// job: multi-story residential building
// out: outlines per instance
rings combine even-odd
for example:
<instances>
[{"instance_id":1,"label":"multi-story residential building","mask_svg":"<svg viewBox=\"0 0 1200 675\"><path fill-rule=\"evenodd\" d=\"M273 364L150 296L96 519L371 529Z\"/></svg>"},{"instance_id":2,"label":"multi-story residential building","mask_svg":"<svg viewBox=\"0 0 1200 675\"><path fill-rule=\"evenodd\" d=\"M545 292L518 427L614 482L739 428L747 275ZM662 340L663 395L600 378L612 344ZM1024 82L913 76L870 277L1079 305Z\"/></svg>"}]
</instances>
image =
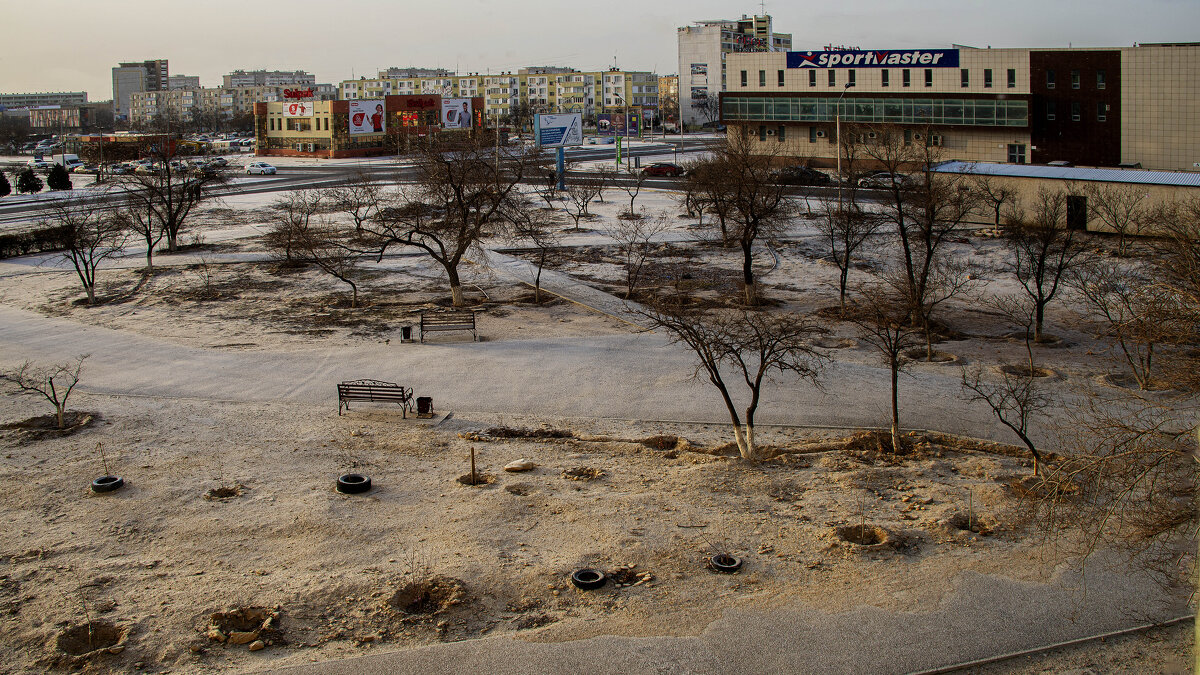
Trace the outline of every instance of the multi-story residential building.
<instances>
[{"instance_id":1,"label":"multi-story residential building","mask_svg":"<svg viewBox=\"0 0 1200 675\"><path fill-rule=\"evenodd\" d=\"M119 119L127 119L129 114L131 95L138 92L167 90L169 78L168 62L165 58L140 62L121 62L118 67L112 69L113 87L113 103L114 115Z\"/></svg>"},{"instance_id":2,"label":"multi-story residential building","mask_svg":"<svg viewBox=\"0 0 1200 675\"><path fill-rule=\"evenodd\" d=\"M587 117L632 107L642 108L651 118L658 107L658 77L654 73L617 70L582 72L567 67L536 66L519 69L516 73L483 74L473 73L458 75L441 69L396 68L381 72L378 78L343 81L340 85L340 98L344 100L380 98L395 95L435 95L448 98L484 98L484 115L490 119L506 117L519 105L533 112L580 112Z\"/></svg>"},{"instance_id":3,"label":"multi-story residential building","mask_svg":"<svg viewBox=\"0 0 1200 675\"><path fill-rule=\"evenodd\" d=\"M171 90L180 89L195 89L200 88L200 80L199 76L180 75L169 75L167 89Z\"/></svg>"},{"instance_id":4,"label":"multi-story residential building","mask_svg":"<svg viewBox=\"0 0 1200 675\"><path fill-rule=\"evenodd\" d=\"M39 92L35 93L24 93L0 94L0 108L26 108L61 105L62 106L83 105L88 102L86 92Z\"/></svg>"},{"instance_id":5,"label":"multi-story residential building","mask_svg":"<svg viewBox=\"0 0 1200 675\"><path fill-rule=\"evenodd\" d=\"M848 125L896 125L904 130L905 142L937 146L943 159L1021 164L1059 161L1091 166L1135 165L1162 170L1194 170L1200 167L1200 91L1196 75L1200 70L1200 44L1140 44L1136 47L1072 49L1018 49L832 50L801 52L731 54L728 59L729 86L721 98L721 119L728 125L749 130L765 153L800 157L815 165L832 166L838 155L836 141L838 121L844 134Z\"/></svg>"},{"instance_id":6,"label":"multi-story residential building","mask_svg":"<svg viewBox=\"0 0 1200 675\"><path fill-rule=\"evenodd\" d=\"M791 50L792 38L791 33L776 33L773 29L772 17L768 15L750 17L744 16L739 20L700 21L677 30L679 69L679 107L683 124L698 125L714 123L718 118L717 100L721 92L726 90L726 60L729 55L738 53L783 52Z\"/></svg>"},{"instance_id":7,"label":"multi-story residential building","mask_svg":"<svg viewBox=\"0 0 1200 675\"><path fill-rule=\"evenodd\" d=\"M302 70L290 71L275 71L259 70L247 71L239 69L223 76L223 88L230 88L265 86L308 85L316 85L315 76Z\"/></svg>"}]
</instances>

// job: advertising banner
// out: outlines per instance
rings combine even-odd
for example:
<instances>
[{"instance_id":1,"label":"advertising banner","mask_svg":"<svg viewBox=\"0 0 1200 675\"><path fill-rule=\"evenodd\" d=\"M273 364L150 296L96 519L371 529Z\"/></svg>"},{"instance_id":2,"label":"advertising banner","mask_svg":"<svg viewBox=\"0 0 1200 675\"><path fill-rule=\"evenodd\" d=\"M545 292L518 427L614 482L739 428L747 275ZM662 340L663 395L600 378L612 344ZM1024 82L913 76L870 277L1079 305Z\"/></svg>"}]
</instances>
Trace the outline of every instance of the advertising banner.
<instances>
[{"instance_id":1,"label":"advertising banner","mask_svg":"<svg viewBox=\"0 0 1200 675\"><path fill-rule=\"evenodd\" d=\"M313 115L313 103L310 101L288 101L283 104L283 113L285 117L309 117Z\"/></svg>"},{"instance_id":2,"label":"advertising banner","mask_svg":"<svg viewBox=\"0 0 1200 675\"><path fill-rule=\"evenodd\" d=\"M601 136L640 136L641 112L630 112L628 113L606 113L597 115L597 134Z\"/></svg>"},{"instance_id":3,"label":"advertising banner","mask_svg":"<svg viewBox=\"0 0 1200 675\"><path fill-rule=\"evenodd\" d=\"M852 50L801 52L786 52L786 64L788 68L881 68L906 66L928 68L959 68L959 51L955 49L928 49L924 50Z\"/></svg>"},{"instance_id":4,"label":"advertising banner","mask_svg":"<svg viewBox=\"0 0 1200 675\"><path fill-rule=\"evenodd\" d=\"M386 119L383 100L367 100L349 100L349 134L354 135L373 133L383 133L386 129Z\"/></svg>"},{"instance_id":5,"label":"advertising banner","mask_svg":"<svg viewBox=\"0 0 1200 675\"><path fill-rule=\"evenodd\" d=\"M691 78L690 82L693 84L707 84L708 80L708 63L692 63L690 67L691 73Z\"/></svg>"},{"instance_id":6,"label":"advertising banner","mask_svg":"<svg viewBox=\"0 0 1200 675\"><path fill-rule=\"evenodd\" d=\"M472 117L471 100L466 98L443 98L441 102L443 129L465 129L472 127Z\"/></svg>"},{"instance_id":7,"label":"advertising banner","mask_svg":"<svg viewBox=\"0 0 1200 675\"><path fill-rule=\"evenodd\" d=\"M583 144L582 123L581 114L539 114L535 116L535 137L539 145L543 147L554 147L577 146Z\"/></svg>"}]
</instances>

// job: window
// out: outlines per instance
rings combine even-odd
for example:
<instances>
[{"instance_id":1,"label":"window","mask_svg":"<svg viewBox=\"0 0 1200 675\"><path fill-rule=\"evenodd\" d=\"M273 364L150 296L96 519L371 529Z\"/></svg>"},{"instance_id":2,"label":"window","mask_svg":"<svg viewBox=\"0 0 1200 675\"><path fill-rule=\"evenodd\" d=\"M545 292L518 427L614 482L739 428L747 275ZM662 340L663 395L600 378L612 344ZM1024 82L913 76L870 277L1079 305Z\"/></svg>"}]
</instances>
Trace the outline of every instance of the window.
<instances>
[{"instance_id":1,"label":"window","mask_svg":"<svg viewBox=\"0 0 1200 675\"><path fill-rule=\"evenodd\" d=\"M1051 69L1048 69L1045 74L1046 80L1046 89L1054 89L1056 85L1056 78L1055 71Z\"/></svg>"},{"instance_id":2,"label":"window","mask_svg":"<svg viewBox=\"0 0 1200 675\"><path fill-rule=\"evenodd\" d=\"M1097 121L1101 122L1105 122L1107 120L1107 116L1108 104L1101 102L1097 102Z\"/></svg>"},{"instance_id":3,"label":"window","mask_svg":"<svg viewBox=\"0 0 1200 675\"><path fill-rule=\"evenodd\" d=\"M1081 120L1081 104L1078 102L1071 102L1071 115L1072 121L1076 121L1076 122Z\"/></svg>"},{"instance_id":4,"label":"window","mask_svg":"<svg viewBox=\"0 0 1200 675\"><path fill-rule=\"evenodd\" d=\"M881 72L881 87L888 87L890 78L890 71L887 69L883 69Z\"/></svg>"},{"instance_id":5,"label":"window","mask_svg":"<svg viewBox=\"0 0 1200 675\"><path fill-rule=\"evenodd\" d=\"M817 131L816 127L810 126L809 129L809 143L816 143L818 138Z\"/></svg>"},{"instance_id":6,"label":"window","mask_svg":"<svg viewBox=\"0 0 1200 675\"><path fill-rule=\"evenodd\" d=\"M1020 164L1025 164L1026 148L1025 144L1009 144L1007 147L1008 161L1009 163Z\"/></svg>"},{"instance_id":7,"label":"window","mask_svg":"<svg viewBox=\"0 0 1200 675\"><path fill-rule=\"evenodd\" d=\"M852 86L856 84L856 72L853 68L848 71L848 76L847 83Z\"/></svg>"},{"instance_id":8,"label":"window","mask_svg":"<svg viewBox=\"0 0 1200 675\"><path fill-rule=\"evenodd\" d=\"M969 70L965 68L961 69L960 68L961 87L965 88L969 86Z\"/></svg>"},{"instance_id":9,"label":"window","mask_svg":"<svg viewBox=\"0 0 1200 675\"><path fill-rule=\"evenodd\" d=\"M1081 88L1081 76L1079 70L1070 70L1071 84L1071 88L1076 90Z\"/></svg>"},{"instance_id":10,"label":"window","mask_svg":"<svg viewBox=\"0 0 1200 675\"><path fill-rule=\"evenodd\" d=\"M1016 88L1016 69L1007 69L1007 88Z\"/></svg>"},{"instance_id":11,"label":"window","mask_svg":"<svg viewBox=\"0 0 1200 675\"><path fill-rule=\"evenodd\" d=\"M993 79L992 73L992 69L984 69L984 88L991 88Z\"/></svg>"},{"instance_id":12,"label":"window","mask_svg":"<svg viewBox=\"0 0 1200 675\"><path fill-rule=\"evenodd\" d=\"M275 118L270 118L269 121L269 127L271 131L275 131Z\"/></svg>"},{"instance_id":13,"label":"window","mask_svg":"<svg viewBox=\"0 0 1200 675\"><path fill-rule=\"evenodd\" d=\"M836 72L834 69L830 69L826 72L828 72L828 87L836 87Z\"/></svg>"},{"instance_id":14,"label":"window","mask_svg":"<svg viewBox=\"0 0 1200 675\"><path fill-rule=\"evenodd\" d=\"M759 70L759 87L766 87L766 70Z\"/></svg>"},{"instance_id":15,"label":"window","mask_svg":"<svg viewBox=\"0 0 1200 675\"><path fill-rule=\"evenodd\" d=\"M1046 119L1049 121L1054 121L1056 118L1056 101L1046 101Z\"/></svg>"},{"instance_id":16,"label":"window","mask_svg":"<svg viewBox=\"0 0 1200 675\"><path fill-rule=\"evenodd\" d=\"M785 125L778 125L776 134L778 142L785 142Z\"/></svg>"},{"instance_id":17,"label":"window","mask_svg":"<svg viewBox=\"0 0 1200 675\"><path fill-rule=\"evenodd\" d=\"M1096 89L1106 89L1106 71L1102 69L1096 71Z\"/></svg>"},{"instance_id":18,"label":"window","mask_svg":"<svg viewBox=\"0 0 1200 675\"><path fill-rule=\"evenodd\" d=\"M933 69L924 69L924 79L925 87L933 87Z\"/></svg>"},{"instance_id":19,"label":"window","mask_svg":"<svg viewBox=\"0 0 1200 675\"><path fill-rule=\"evenodd\" d=\"M748 79L746 70L740 70L740 86L744 87L748 86Z\"/></svg>"},{"instance_id":20,"label":"window","mask_svg":"<svg viewBox=\"0 0 1200 675\"><path fill-rule=\"evenodd\" d=\"M761 141L766 141L767 133L767 127L764 125L759 125L758 132L760 142Z\"/></svg>"},{"instance_id":21,"label":"window","mask_svg":"<svg viewBox=\"0 0 1200 675\"><path fill-rule=\"evenodd\" d=\"M785 71L781 69L777 71L777 76L778 86L781 87L785 86Z\"/></svg>"},{"instance_id":22,"label":"window","mask_svg":"<svg viewBox=\"0 0 1200 675\"><path fill-rule=\"evenodd\" d=\"M817 83L817 76L815 70L811 70L808 72L809 78L809 87L815 87Z\"/></svg>"},{"instance_id":23,"label":"window","mask_svg":"<svg viewBox=\"0 0 1200 675\"><path fill-rule=\"evenodd\" d=\"M903 141L905 146L911 145L913 140L913 133L911 129L905 129L904 132Z\"/></svg>"},{"instance_id":24,"label":"window","mask_svg":"<svg viewBox=\"0 0 1200 675\"><path fill-rule=\"evenodd\" d=\"M911 87L911 73L909 69L902 69L902 87Z\"/></svg>"}]
</instances>

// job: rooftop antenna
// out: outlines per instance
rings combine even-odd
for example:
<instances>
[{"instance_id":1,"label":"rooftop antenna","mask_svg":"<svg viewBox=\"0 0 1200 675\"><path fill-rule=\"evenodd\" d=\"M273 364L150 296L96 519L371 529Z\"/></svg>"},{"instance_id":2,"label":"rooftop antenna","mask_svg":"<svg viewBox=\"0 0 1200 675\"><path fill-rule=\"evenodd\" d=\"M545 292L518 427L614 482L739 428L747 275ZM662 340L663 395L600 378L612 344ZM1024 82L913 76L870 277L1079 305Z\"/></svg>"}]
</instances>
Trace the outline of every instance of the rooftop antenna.
<instances>
[{"instance_id":1,"label":"rooftop antenna","mask_svg":"<svg viewBox=\"0 0 1200 675\"><path fill-rule=\"evenodd\" d=\"M761 1L760 0L760 5L761 15L759 16L766 16L765 11L765 0Z\"/></svg>"}]
</instances>

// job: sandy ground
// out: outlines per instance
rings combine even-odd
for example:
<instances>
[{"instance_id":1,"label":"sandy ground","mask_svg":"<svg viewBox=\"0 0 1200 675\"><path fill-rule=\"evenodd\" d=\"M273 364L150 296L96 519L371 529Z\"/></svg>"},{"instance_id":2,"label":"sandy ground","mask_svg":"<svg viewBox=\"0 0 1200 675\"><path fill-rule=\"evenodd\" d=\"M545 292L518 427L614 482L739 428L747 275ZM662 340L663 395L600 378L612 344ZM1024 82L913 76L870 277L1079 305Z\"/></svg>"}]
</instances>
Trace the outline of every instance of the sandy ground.
<instances>
[{"instance_id":1,"label":"sandy ground","mask_svg":"<svg viewBox=\"0 0 1200 675\"><path fill-rule=\"evenodd\" d=\"M643 415L555 415L553 401L502 405L506 375L482 362L445 388L433 420L406 419L384 406L357 403L347 415L334 415L333 387L304 370L313 353L385 353L417 311L447 302L442 276L416 256L391 256L364 278L363 308L350 309L345 288L312 270L281 270L264 256L256 237L265 219L261 197L235 197L197 222L195 244L184 254L160 257L161 272L144 280L136 250L101 272L101 306L83 307L74 276L47 257L0 263L0 307L96 342L94 359L106 382L85 378L69 407L92 419L65 436L10 424L0 431L2 502L10 526L0 535L0 649L11 655L0 674L79 666L88 671L243 672L496 636L550 644L597 637L698 636L729 611L766 612L801 604L834 614L865 606L886 612L919 613L944 602L961 574L985 575L1079 594L1039 535L1024 528L1012 482L1030 473L1030 464L1016 449L918 436L918 451L901 459L878 457L871 444L829 445L852 430L802 428L784 405L759 437L783 454L754 466L725 455L730 436L715 398L680 407L669 397L706 389L687 381L687 359L664 360L666 371L603 393L568 368L553 378L580 399L634 398ZM470 268L468 294L483 312L483 344L438 337L446 345L403 357L411 365L424 354L453 359L474 346L504 354L513 379L539 363L536 349L514 360L507 345L567 345L573 350L642 344L638 327L563 299L535 305L529 288L487 270ZM984 672L1176 672L1192 650L1189 625L994 666ZM703 239L664 191L648 190L637 203L674 221L647 284L676 285L686 267L697 294L728 295L738 258ZM803 222L757 260L770 296L785 310L809 313L836 303L835 268L822 260L814 230ZM1064 407L1097 390L1097 377L1114 369L1111 354L1065 302L1049 318L1062 346L1038 349ZM617 293L623 280L604 234L629 199L614 189L582 231L565 230L553 268ZM1021 359L1024 349L1001 319L967 300L950 303L944 317L959 335L938 347L965 362L990 367ZM246 369L221 375L228 385L218 391L184 366L131 360L124 376L103 352L124 337L138 347L233 355ZM277 612L258 652L213 639L214 613L240 608ZM1110 630L1187 611L1130 574L1127 617L1084 627ZM75 658L57 647L59 636L89 617L117 626L123 649ZM847 324L830 325L835 371L880 382L886 375ZM981 286L1002 291L1001 246L993 239L966 235L954 245L980 263ZM0 343L0 365L43 357L58 335ZM567 576L582 566L607 570L625 584L590 593L574 590ZM13 423L46 413L44 402L14 395L0 398L0 422ZM957 371L930 364L916 368L921 386L950 400ZM986 414L946 410L977 437L1012 442ZM271 363L294 388L263 398L252 364ZM88 483L105 472L96 446L128 485L107 495L89 493ZM348 471L370 475L375 487L364 495L338 495L333 480ZM880 529L881 544L854 545L837 532L863 523ZM746 561L738 575L713 574L704 562L720 552ZM488 484L464 486L472 449ZM502 465L523 457L538 465L528 473L505 473ZM470 399L474 379L497 396ZM872 409L857 416L857 427L881 421ZM1068 606L1054 630L1071 634ZM707 406L710 414L665 414ZM865 266L875 268L884 252L881 246ZM853 411L852 397L834 404Z\"/></svg>"}]
</instances>

